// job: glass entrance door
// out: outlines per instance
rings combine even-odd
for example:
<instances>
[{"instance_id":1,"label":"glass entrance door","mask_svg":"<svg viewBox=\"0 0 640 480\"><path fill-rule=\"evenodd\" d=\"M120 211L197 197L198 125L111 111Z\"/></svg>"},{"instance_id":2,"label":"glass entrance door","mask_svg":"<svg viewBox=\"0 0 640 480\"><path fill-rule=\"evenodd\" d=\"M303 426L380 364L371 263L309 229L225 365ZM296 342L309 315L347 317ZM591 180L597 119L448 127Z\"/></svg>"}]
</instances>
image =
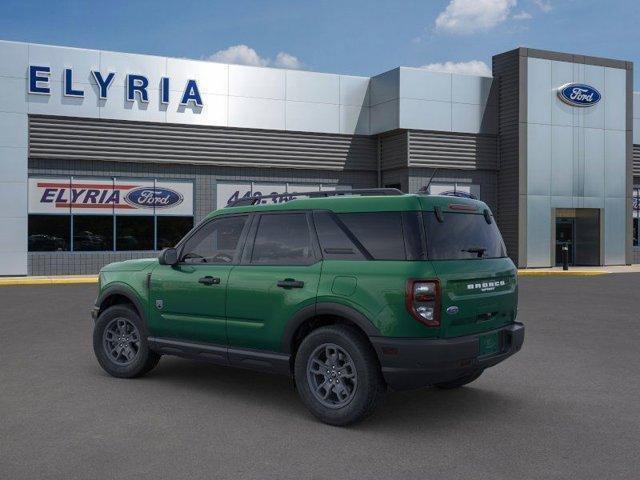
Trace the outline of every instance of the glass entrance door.
<instances>
[{"instance_id":1,"label":"glass entrance door","mask_svg":"<svg viewBox=\"0 0 640 480\"><path fill-rule=\"evenodd\" d=\"M565 244L568 248L568 259L569 265L574 265L574 245L575 237L574 239L575 227L575 218L569 217L556 217L556 265L562 265L562 248Z\"/></svg>"}]
</instances>

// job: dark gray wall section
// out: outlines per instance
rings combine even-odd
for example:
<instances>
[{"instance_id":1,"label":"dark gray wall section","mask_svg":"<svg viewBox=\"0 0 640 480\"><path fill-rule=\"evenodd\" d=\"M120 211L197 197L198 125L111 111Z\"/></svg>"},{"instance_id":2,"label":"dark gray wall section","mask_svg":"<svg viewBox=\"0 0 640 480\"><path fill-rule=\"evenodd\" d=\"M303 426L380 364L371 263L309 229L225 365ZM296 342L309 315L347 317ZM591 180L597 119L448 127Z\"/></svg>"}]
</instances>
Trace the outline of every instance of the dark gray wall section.
<instances>
[{"instance_id":1,"label":"dark gray wall section","mask_svg":"<svg viewBox=\"0 0 640 480\"><path fill-rule=\"evenodd\" d=\"M376 171L317 171L297 169L259 168L237 168L200 165L148 163L110 162L101 161L45 159L31 158L29 162L29 176L35 176L122 177L137 179L154 178L181 180L189 180L194 182L194 209L196 223L216 208L217 181L289 182L334 185L349 185L355 188L370 188L376 186L377 176ZM30 275L81 274L92 274L108 263L127 259L154 256L154 252L33 252L28 254L28 269Z\"/></svg>"},{"instance_id":2,"label":"dark gray wall section","mask_svg":"<svg viewBox=\"0 0 640 480\"><path fill-rule=\"evenodd\" d=\"M377 141L374 137L315 133L291 132L157 123L42 116L30 115L29 120L29 157L51 159L79 159L88 160L166 163L180 163L245 167L263 167L313 169L320 170L368 170L377 171Z\"/></svg>"},{"instance_id":3,"label":"dark gray wall section","mask_svg":"<svg viewBox=\"0 0 640 480\"><path fill-rule=\"evenodd\" d=\"M640 145L633 145L633 176L637 176L636 177L640 176ZM635 184L637 185L637 181Z\"/></svg>"},{"instance_id":4,"label":"dark gray wall section","mask_svg":"<svg viewBox=\"0 0 640 480\"><path fill-rule=\"evenodd\" d=\"M408 132L409 152L409 167L450 168L455 168L477 170L496 170L498 163L497 138L495 135L487 135L446 132L422 131L412 130Z\"/></svg>"},{"instance_id":5,"label":"dark gray wall section","mask_svg":"<svg viewBox=\"0 0 640 480\"><path fill-rule=\"evenodd\" d=\"M519 49L493 56L493 67L494 83L497 82L499 111L498 126L499 139L498 144L499 169L497 175L497 218L508 252L515 264L519 265L520 253L524 247L521 237L521 210L519 188L521 180L521 163L526 152L525 135L520 131L521 120L526 112L522 112L522 98L526 99L526 92L521 91L521 63Z\"/></svg>"},{"instance_id":6,"label":"dark gray wall section","mask_svg":"<svg viewBox=\"0 0 640 480\"><path fill-rule=\"evenodd\" d=\"M399 130L388 134L379 135L380 151L380 167L382 171L400 168L408 166L408 131L403 130Z\"/></svg>"}]
</instances>

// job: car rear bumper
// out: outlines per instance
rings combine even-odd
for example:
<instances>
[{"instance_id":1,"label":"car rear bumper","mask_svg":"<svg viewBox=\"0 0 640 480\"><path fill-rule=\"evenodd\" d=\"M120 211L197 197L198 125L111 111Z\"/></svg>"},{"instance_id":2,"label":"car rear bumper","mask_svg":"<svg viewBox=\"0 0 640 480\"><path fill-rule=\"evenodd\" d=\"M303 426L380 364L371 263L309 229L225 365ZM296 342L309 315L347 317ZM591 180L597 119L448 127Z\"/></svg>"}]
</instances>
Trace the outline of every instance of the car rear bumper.
<instances>
[{"instance_id":1,"label":"car rear bumper","mask_svg":"<svg viewBox=\"0 0 640 480\"><path fill-rule=\"evenodd\" d=\"M501 362L521 349L524 339L524 324L515 323L498 329L471 335L446 339L397 338L385 337L370 337L381 364L383 376L390 387L395 390L402 390L421 387L454 380L495 365ZM496 353L480 355L480 336L498 332L499 348Z\"/></svg>"}]
</instances>

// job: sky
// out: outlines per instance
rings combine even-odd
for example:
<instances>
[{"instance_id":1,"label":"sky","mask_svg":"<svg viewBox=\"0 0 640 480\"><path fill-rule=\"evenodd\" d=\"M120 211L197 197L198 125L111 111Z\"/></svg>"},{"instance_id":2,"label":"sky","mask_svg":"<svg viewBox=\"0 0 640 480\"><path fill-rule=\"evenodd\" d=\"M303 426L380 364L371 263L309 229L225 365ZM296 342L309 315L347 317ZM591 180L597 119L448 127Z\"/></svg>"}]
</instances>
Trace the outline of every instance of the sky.
<instances>
[{"instance_id":1,"label":"sky","mask_svg":"<svg viewBox=\"0 0 640 480\"><path fill-rule=\"evenodd\" d=\"M640 90L640 6L638 0L399 0L382 2L374 0L256 1L233 0L183 1L153 0L67 1L3 0L0 4L0 39L169 56L357 75L371 76L399 66L423 67L433 70L490 75L491 56L521 46L628 60L635 62L634 90Z\"/></svg>"}]
</instances>

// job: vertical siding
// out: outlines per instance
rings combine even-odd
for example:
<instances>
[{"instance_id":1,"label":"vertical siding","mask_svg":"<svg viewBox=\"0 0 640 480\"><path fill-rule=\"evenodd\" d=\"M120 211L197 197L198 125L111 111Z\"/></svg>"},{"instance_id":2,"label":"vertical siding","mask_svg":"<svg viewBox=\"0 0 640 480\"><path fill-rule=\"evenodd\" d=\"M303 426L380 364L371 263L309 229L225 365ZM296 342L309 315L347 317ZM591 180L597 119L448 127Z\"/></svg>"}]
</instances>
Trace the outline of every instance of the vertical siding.
<instances>
[{"instance_id":1,"label":"vertical siding","mask_svg":"<svg viewBox=\"0 0 640 480\"><path fill-rule=\"evenodd\" d=\"M508 254L518 266L519 254L519 219L520 147L520 95L527 95L520 91L520 82L519 49L493 57L493 75L498 84L498 98L499 110L498 129L499 137L498 144L499 166L497 177L497 221L504 238Z\"/></svg>"}]
</instances>

